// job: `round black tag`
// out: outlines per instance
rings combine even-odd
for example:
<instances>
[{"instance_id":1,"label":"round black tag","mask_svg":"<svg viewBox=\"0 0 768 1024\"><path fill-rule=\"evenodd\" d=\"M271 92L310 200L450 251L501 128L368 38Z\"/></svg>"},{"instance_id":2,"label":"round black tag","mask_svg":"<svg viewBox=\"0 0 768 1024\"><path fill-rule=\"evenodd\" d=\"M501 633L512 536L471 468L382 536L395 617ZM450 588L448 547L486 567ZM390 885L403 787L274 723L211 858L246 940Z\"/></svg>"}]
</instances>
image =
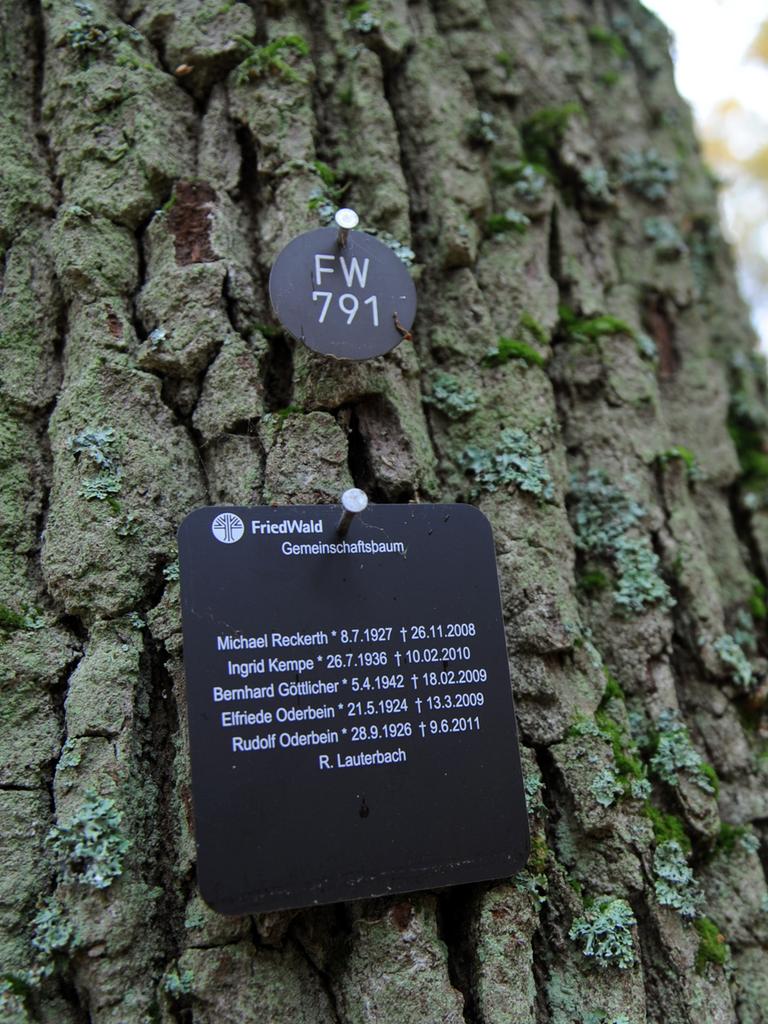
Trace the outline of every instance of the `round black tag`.
<instances>
[{"instance_id":1,"label":"round black tag","mask_svg":"<svg viewBox=\"0 0 768 1024\"><path fill-rule=\"evenodd\" d=\"M272 269L269 284L270 298L277 317L287 331L314 351L343 360L361 360L377 357L395 348L409 331L416 313L416 296L414 284L406 268L392 250L373 237L362 232L350 231L344 245L340 245L338 227L326 227L305 233L292 240L279 255Z\"/></svg>"}]
</instances>

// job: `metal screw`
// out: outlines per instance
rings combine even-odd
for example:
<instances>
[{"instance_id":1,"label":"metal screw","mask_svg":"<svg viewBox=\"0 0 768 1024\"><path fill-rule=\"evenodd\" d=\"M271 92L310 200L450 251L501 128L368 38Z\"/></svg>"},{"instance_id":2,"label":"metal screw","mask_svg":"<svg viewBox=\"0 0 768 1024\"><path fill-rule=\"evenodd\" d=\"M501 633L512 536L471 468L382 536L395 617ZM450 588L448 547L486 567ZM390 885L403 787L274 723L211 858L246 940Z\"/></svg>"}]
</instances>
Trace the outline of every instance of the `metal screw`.
<instances>
[{"instance_id":1,"label":"metal screw","mask_svg":"<svg viewBox=\"0 0 768 1024\"><path fill-rule=\"evenodd\" d=\"M360 219L354 210L346 208L342 208L336 211L334 218L335 222L339 229L338 236L338 243L340 248L344 248L347 243L349 231L357 227Z\"/></svg>"},{"instance_id":2,"label":"metal screw","mask_svg":"<svg viewBox=\"0 0 768 1024\"><path fill-rule=\"evenodd\" d=\"M341 537L345 537L352 520L355 515L363 511L368 506L368 498L363 490L356 488L352 488L344 492L341 497L341 503L344 511L337 527L337 535Z\"/></svg>"}]
</instances>

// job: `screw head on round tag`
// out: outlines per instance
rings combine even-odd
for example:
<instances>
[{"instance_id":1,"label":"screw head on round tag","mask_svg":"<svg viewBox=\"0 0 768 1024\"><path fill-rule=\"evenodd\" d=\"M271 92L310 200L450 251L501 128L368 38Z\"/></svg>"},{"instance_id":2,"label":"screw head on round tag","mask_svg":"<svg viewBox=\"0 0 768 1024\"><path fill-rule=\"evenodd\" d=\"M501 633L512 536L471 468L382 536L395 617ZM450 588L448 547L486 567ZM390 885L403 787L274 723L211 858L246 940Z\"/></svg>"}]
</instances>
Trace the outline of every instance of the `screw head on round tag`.
<instances>
[{"instance_id":1,"label":"screw head on round tag","mask_svg":"<svg viewBox=\"0 0 768 1024\"><path fill-rule=\"evenodd\" d=\"M336 226L316 229L297 236L282 250L272 268L269 283L270 300L280 323L294 337L316 352L343 360L363 360L377 357L390 351L408 336L416 314L416 291L408 270L391 249L371 235L352 230L359 221L353 210L339 210L335 216Z\"/></svg>"}]
</instances>

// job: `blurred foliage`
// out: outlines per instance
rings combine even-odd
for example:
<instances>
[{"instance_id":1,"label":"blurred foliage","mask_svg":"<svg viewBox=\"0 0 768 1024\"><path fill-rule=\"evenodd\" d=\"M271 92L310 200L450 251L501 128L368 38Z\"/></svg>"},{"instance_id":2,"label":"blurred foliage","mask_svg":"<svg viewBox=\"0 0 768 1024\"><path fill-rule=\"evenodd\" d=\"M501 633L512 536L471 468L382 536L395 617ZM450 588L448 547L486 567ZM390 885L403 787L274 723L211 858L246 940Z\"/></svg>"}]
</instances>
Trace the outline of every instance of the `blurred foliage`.
<instances>
[{"instance_id":1,"label":"blurred foliage","mask_svg":"<svg viewBox=\"0 0 768 1024\"><path fill-rule=\"evenodd\" d=\"M761 320L768 316L768 113L763 114L758 104L749 107L736 98L727 98L720 102L702 126L705 157L724 184L723 203L726 220L739 251L742 273L742 281L748 300L762 311ZM762 23L744 58L768 69L768 17Z\"/></svg>"}]
</instances>

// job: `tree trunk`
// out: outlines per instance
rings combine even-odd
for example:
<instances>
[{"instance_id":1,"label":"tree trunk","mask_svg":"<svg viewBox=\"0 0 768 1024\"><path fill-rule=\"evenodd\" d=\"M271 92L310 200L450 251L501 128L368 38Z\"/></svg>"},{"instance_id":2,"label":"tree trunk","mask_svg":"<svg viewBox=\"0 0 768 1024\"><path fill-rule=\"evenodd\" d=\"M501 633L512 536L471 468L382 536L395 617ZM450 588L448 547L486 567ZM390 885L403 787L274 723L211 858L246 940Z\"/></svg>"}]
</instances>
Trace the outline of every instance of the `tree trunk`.
<instances>
[{"instance_id":1,"label":"tree trunk","mask_svg":"<svg viewBox=\"0 0 768 1024\"><path fill-rule=\"evenodd\" d=\"M243 3L191 0L3 0L2 29L2 418L2 698L0 944L2 1020L59 1024L165 1022L584 1024L768 1022L768 727L765 719L768 425L763 372L717 225L715 186L699 159L687 108L674 91L664 28L632 0L371 0L370 5L306 0ZM196 889L174 530L200 504L333 503L353 483L379 502L474 501L494 524L533 839L530 867L512 880L296 912L227 919L206 908ZM414 266L420 303L413 339L374 361L346 366L314 354L278 330L265 293L270 264L292 236L316 226L341 199Z\"/></svg>"}]
</instances>

